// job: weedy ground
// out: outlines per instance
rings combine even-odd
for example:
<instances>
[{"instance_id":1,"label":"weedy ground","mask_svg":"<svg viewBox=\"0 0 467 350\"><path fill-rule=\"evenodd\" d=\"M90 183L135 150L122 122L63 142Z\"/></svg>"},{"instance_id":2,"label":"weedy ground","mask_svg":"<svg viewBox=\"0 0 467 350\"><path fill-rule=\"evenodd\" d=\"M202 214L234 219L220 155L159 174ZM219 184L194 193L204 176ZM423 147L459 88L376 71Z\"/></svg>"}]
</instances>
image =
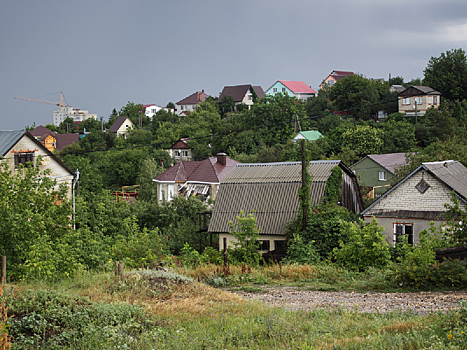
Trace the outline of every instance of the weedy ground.
<instances>
[{"instance_id":1,"label":"weedy ground","mask_svg":"<svg viewBox=\"0 0 467 350\"><path fill-rule=\"evenodd\" d=\"M317 310L310 312L295 312L280 308L273 308L256 301L246 301L235 295L212 287L202 282L210 269L195 269L182 274L174 271L146 270L127 271L122 278L108 273L92 274L84 273L69 280L53 283L40 282L16 284L6 287L4 297L9 308L6 326L12 341L12 349L368 349L462 349L465 311L420 316L409 312L395 312L384 314L359 313L355 310ZM246 267L231 267L230 275L224 276L224 271L216 270L212 278L225 278L237 275L257 281L263 278L273 279L272 274L279 275L285 281L293 282L300 278L311 279L319 272L316 268L308 266L288 270L278 267L266 272L256 272Z\"/></svg>"}]
</instances>

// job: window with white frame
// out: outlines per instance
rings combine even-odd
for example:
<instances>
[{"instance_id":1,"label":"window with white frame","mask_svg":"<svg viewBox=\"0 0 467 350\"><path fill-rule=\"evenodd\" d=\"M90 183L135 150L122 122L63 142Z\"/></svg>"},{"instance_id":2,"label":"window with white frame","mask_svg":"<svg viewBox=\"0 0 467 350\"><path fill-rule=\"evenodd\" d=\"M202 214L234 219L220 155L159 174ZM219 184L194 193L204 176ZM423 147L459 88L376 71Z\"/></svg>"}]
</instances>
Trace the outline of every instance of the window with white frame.
<instances>
[{"instance_id":1,"label":"window with white frame","mask_svg":"<svg viewBox=\"0 0 467 350\"><path fill-rule=\"evenodd\" d=\"M415 97L415 103L418 105L422 104L422 97Z\"/></svg>"},{"instance_id":2,"label":"window with white frame","mask_svg":"<svg viewBox=\"0 0 467 350\"><path fill-rule=\"evenodd\" d=\"M402 100L402 104L405 105L410 105L410 98L405 98Z\"/></svg>"},{"instance_id":3,"label":"window with white frame","mask_svg":"<svg viewBox=\"0 0 467 350\"><path fill-rule=\"evenodd\" d=\"M182 151L181 150L181 155L184 157L188 157L188 151L186 150Z\"/></svg>"},{"instance_id":4,"label":"window with white frame","mask_svg":"<svg viewBox=\"0 0 467 350\"><path fill-rule=\"evenodd\" d=\"M394 234L393 245L405 242L405 238L407 239L407 243L412 246L414 245L414 236L413 223L395 223L394 226Z\"/></svg>"},{"instance_id":5,"label":"window with white frame","mask_svg":"<svg viewBox=\"0 0 467 350\"><path fill-rule=\"evenodd\" d=\"M286 92L286 88L283 88L281 89L284 94Z\"/></svg>"},{"instance_id":6,"label":"window with white frame","mask_svg":"<svg viewBox=\"0 0 467 350\"><path fill-rule=\"evenodd\" d=\"M277 88L273 88L273 93L277 93Z\"/></svg>"},{"instance_id":7,"label":"window with white frame","mask_svg":"<svg viewBox=\"0 0 467 350\"><path fill-rule=\"evenodd\" d=\"M386 172L384 171L379 171L379 180L382 181L387 181Z\"/></svg>"},{"instance_id":8,"label":"window with white frame","mask_svg":"<svg viewBox=\"0 0 467 350\"><path fill-rule=\"evenodd\" d=\"M437 105L436 104L438 103L437 96L433 96L433 104Z\"/></svg>"}]
</instances>

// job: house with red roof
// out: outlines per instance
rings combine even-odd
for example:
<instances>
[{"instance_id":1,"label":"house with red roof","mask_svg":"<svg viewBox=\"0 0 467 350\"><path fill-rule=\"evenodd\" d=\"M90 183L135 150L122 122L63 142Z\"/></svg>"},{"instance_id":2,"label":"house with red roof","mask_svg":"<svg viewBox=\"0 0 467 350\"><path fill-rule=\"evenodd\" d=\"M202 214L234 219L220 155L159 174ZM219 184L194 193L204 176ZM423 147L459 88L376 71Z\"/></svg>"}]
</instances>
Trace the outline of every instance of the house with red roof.
<instances>
[{"instance_id":1,"label":"house with red roof","mask_svg":"<svg viewBox=\"0 0 467 350\"><path fill-rule=\"evenodd\" d=\"M302 81L291 81L279 80L271 86L266 92L266 95L272 96L278 93L282 93L291 96L295 97L299 100L305 101L312 97L316 96L317 92L310 87Z\"/></svg>"},{"instance_id":2,"label":"house with red roof","mask_svg":"<svg viewBox=\"0 0 467 350\"><path fill-rule=\"evenodd\" d=\"M319 86L320 89L324 89L332 87L336 82L350 75L353 75L354 73L350 71L337 71L335 70L330 73L323 81Z\"/></svg>"},{"instance_id":3,"label":"house with red roof","mask_svg":"<svg viewBox=\"0 0 467 350\"><path fill-rule=\"evenodd\" d=\"M232 96L235 107L242 104L248 106L248 110L253 104L255 99L254 94L258 100L265 96L265 92L263 90L261 86L254 86L247 84L248 85L225 86L219 97L218 102L221 103L225 96Z\"/></svg>"},{"instance_id":4,"label":"house with red roof","mask_svg":"<svg viewBox=\"0 0 467 350\"><path fill-rule=\"evenodd\" d=\"M157 189L158 201L169 201L178 196L186 196L184 197L194 196L198 197L202 200L206 201L211 198L215 199L221 182L224 178L239 162L230 158L225 153L221 153L213 157L208 158L201 161L181 161L157 176L153 180L157 185Z\"/></svg>"},{"instance_id":5,"label":"house with red roof","mask_svg":"<svg viewBox=\"0 0 467 350\"><path fill-rule=\"evenodd\" d=\"M198 91L185 98L181 100L176 103L176 113L179 115L186 115L187 113L192 111L196 109L196 107L199 103L204 102L209 95L205 94L204 90L200 91Z\"/></svg>"}]
</instances>

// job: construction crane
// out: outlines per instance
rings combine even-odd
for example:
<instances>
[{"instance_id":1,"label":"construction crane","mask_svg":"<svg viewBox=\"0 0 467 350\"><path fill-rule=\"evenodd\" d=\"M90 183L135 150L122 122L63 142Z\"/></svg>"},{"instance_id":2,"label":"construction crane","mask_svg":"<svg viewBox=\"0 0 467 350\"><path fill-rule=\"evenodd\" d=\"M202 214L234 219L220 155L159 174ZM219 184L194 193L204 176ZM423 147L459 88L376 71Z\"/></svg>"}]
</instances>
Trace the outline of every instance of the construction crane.
<instances>
[{"instance_id":1,"label":"construction crane","mask_svg":"<svg viewBox=\"0 0 467 350\"><path fill-rule=\"evenodd\" d=\"M48 101L38 99L23 97L16 96L15 99L18 99L28 101L44 103L56 105L62 107L68 107L68 103L64 105L63 100L63 94L64 93L60 92L60 103Z\"/></svg>"}]
</instances>

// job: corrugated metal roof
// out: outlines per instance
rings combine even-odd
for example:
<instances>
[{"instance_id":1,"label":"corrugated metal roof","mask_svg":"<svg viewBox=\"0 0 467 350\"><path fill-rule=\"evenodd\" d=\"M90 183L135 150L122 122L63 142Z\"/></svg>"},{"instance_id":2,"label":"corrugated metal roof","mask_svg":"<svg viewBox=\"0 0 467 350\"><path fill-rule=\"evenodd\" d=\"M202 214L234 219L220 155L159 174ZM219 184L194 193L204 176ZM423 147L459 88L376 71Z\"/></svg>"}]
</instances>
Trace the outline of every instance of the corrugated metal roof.
<instances>
[{"instance_id":1,"label":"corrugated metal roof","mask_svg":"<svg viewBox=\"0 0 467 350\"><path fill-rule=\"evenodd\" d=\"M261 233L284 235L284 225L293 220L299 208L298 192L301 186L301 162L286 162L284 163L239 164L233 169L220 185L208 231L213 232L230 232L229 221L236 222L236 218L242 209L247 214L254 210L257 223ZM312 205L318 204L323 199L327 180L331 174L333 168L338 165L343 169L346 175L343 177L355 179L354 185L357 187L355 175L338 160L331 160L327 161L311 161L309 167L309 173L314 177L310 189L310 196L312 200ZM357 201L362 199L358 197Z\"/></svg>"},{"instance_id":2,"label":"corrugated metal roof","mask_svg":"<svg viewBox=\"0 0 467 350\"><path fill-rule=\"evenodd\" d=\"M24 135L25 131L21 131L15 130L17 131L0 131L0 156L5 156L5 155L20 139L23 135Z\"/></svg>"},{"instance_id":3,"label":"corrugated metal roof","mask_svg":"<svg viewBox=\"0 0 467 350\"><path fill-rule=\"evenodd\" d=\"M449 160L449 161L438 162L434 162L422 163L422 165L434 175L445 183L464 198L467 198L467 168L463 166L460 162L456 161Z\"/></svg>"}]
</instances>

